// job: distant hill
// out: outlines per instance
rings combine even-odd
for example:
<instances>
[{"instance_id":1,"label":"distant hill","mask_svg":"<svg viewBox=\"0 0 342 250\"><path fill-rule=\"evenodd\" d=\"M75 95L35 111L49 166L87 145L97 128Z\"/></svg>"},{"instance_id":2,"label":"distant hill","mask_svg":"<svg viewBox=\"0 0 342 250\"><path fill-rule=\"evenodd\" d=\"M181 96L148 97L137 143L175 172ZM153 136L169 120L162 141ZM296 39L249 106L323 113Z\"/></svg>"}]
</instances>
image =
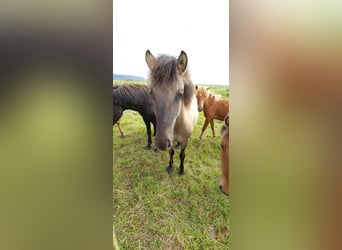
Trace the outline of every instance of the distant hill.
<instances>
[{"instance_id":1,"label":"distant hill","mask_svg":"<svg viewBox=\"0 0 342 250\"><path fill-rule=\"evenodd\" d=\"M113 75L113 80L128 80L141 81L145 81L145 79L143 77L130 75L114 74Z\"/></svg>"}]
</instances>

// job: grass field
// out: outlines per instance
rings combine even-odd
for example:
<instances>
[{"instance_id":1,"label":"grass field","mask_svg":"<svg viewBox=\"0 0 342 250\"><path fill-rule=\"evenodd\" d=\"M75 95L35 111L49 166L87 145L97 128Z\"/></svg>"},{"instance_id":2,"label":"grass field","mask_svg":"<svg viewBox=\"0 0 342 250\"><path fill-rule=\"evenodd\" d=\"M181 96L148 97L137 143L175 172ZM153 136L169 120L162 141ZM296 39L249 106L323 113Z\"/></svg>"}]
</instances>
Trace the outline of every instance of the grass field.
<instances>
[{"instance_id":1,"label":"grass field","mask_svg":"<svg viewBox=\"0 0 342 250\"><path fill-rule=\"evenodd\" d=\"M145 126L141 117L138 113L131 111L126 111L120 121L126 136L122 138L116 126L113 127L113 221L118 242L121 249L228 249L229 244L229 198L221 194L218 188L218 184L220 173L219 165L220 145L220 129L223 122L215 121L216 138L212 138L211 129L207 128L202 140L198 139L204 120L203 113L199 113L199 119L188 145L185 161L185 176L178 177L179 164L178 149L173 160L175 169L171 177L167 174L166 169L169 159L168 152L156 152L144 150L147 140ZM224 97L228 96L227 86L210 86L214 93L220 94ZM128 83L120 81L114 84Z\"/></svg>"}]
</instances>

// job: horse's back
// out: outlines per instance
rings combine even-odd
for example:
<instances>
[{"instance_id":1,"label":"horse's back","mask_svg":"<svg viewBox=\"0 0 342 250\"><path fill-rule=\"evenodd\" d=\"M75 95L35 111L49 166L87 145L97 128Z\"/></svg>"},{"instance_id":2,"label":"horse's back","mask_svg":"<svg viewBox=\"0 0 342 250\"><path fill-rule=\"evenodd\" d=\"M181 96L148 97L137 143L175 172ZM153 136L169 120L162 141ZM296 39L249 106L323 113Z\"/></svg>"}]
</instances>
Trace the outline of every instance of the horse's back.
<instances>
[{"instance_id":1,"label":"horse's back","mask_svg":"<svg viewBox=\"0 0 342 250\"><path fill-rule=\"evenodd\" d=\"M118 86L113 86L113 98L114 102L121 105L125 109L131 109L139 112L139 111L144 109L146 107L152 106L153 104L149 96L149 92L150 90L149 86L145 85L133 84L128 84L124 85Z\"/></svg>"}]
</instances>

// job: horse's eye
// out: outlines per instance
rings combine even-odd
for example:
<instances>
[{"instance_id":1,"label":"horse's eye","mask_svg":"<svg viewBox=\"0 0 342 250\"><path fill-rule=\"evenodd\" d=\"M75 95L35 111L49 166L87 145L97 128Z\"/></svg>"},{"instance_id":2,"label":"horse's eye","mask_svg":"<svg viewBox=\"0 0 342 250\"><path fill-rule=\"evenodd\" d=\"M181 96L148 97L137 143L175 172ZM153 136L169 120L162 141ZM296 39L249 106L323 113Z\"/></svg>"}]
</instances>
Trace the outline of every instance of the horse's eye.
<instances>
[{"instance_id":1,"label":"horse's eye","mask_svg":"<svg viewBox=\"0 0 342 250\"><path fill-rule=\"evenodd\" d=\"M222 150L223 148L224 150L224 145L222 144L220 144Z\"/></svg>"},{"instance_id":2,"label":"horse's eye","mask_svg":"<svg viewBox=\"0 0 342 250\"><path fill-rule=\"evenodd\" d=\"M152 96L153 96L153 90L150 90L149 94Z\"/></svg>"},{"instance_id":3,"label":"horse's eye","mask_svg":"<svg viewBox=\"0 0 342 250\"><path fill-rule=\"evenodd\" d=\"M178 101L183 95L184 94L184 90L179 90L179 91L176 96L176 100Z\"/></svg>"}]
</instances>

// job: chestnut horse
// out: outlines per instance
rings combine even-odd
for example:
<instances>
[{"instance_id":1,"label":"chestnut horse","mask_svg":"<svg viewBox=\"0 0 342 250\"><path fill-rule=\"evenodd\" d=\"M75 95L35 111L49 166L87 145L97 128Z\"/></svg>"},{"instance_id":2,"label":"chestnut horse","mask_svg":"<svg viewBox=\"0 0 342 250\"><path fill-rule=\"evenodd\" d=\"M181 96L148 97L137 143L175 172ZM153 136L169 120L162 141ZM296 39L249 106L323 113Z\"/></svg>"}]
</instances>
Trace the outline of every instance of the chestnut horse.
<instances>
[{"instance_id":1,"label":"chestnut horse","mask_svg":"<svg viewBox=\"0 0 342 250\"><path fill-rule=\"evenodd\" d=\"M221 143L221 179L219 187L223 194L229 195L229 115L227 114L224 120L224 123L221 130L221 137L222 135Z\"/></svg>"},{"instance_id":2,"label":"chestnut horse","mask_svg":"<svg viewBox=\"0 0 342 250\"><path fill-rule=\"evenodd\" d=\"M196 107L196 99L194 93L194 87L190 78L187 68L188 57L183 50L178 58L165 55L154 57L148 49L146 52L145 59L150 70L151 91L151 95L157 122L157 130L155 138L155 144L159 149L164 151L169 150L170 160L167 170L170 175L173 169L173 156L175 152L174 142L177 142L177 146L180 145L180 166L179 175L184 175L184 168L185 150L187 146L189 137L192 134L193 128L198 118L198 113Z\"/></svg>"},{"instance_id":3,"label":"chestnut horse","mask_svg":"<svg viewBox=\"0 0 342 250\"><path fill-rule=\"evenodd\" d=\"M202 136L208 125L210 123L212 131L213 137L215 137L214 123L214 119L218 120L223 121L226 115L229 111L229 103L228 99L221 99L212 94L209 90L209 88L196 86L196 94L198 110L199 112L203 111L206 119L204 124L200 135L199 138L202 139Z\"/></svg>"}]
</instances>

